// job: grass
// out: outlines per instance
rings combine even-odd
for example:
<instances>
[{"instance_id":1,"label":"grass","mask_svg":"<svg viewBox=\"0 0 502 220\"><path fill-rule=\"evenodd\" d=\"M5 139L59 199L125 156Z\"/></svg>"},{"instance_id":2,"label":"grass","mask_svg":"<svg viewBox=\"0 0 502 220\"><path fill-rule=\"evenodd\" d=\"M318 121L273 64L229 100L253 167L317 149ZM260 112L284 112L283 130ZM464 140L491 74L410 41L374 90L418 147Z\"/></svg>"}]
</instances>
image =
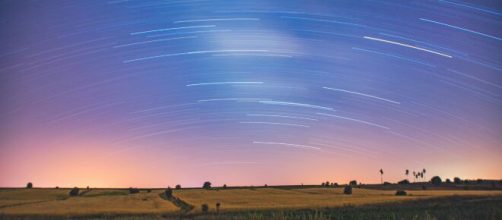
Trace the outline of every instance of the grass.
<instances>
[{"instance_id":1,"label":"grass","mask_svg":"<svg viewBox=\"0 0 502 220\"><path fill-rule=\"evenodd\" d=\"M396 217L405 216L409 219L435 219L443 214L460 218L471 215L480 216L479 210L484 210L491 216L500 216L502 199L502 190L407 190L408 196L394 196L395 190L382 190L354 188L353 195L344 195L342 187L335 188L295 187L270 187L266 188L235 188L206 190L202 189L188 189L174 190L173 195L188 205L195 207L191 210L182 212L181 206L163 198L163 190L153 190L149 193L144 190L136 194L129 194L127 189L93 189L77 197L68 197L69 189L0 189L0 219L7 218L24 218L28 219L39 218L53 219L58 218L86 218L155 219L165 217L174 217L182 214L186 217L198 219L217 218L215 210L215 203L221 203L219 216L232 219L293 219L297 216L303 216L307 219L330 219L334 216L338 219L403 219ZM209 214L203 214L200 209L202 204L209 204ZM486 208L481 207L480 203L495 204ZM442 200L438 203L424 202ZM418 208L418 212L413 211Z\"/></svg>"}]
</instances>

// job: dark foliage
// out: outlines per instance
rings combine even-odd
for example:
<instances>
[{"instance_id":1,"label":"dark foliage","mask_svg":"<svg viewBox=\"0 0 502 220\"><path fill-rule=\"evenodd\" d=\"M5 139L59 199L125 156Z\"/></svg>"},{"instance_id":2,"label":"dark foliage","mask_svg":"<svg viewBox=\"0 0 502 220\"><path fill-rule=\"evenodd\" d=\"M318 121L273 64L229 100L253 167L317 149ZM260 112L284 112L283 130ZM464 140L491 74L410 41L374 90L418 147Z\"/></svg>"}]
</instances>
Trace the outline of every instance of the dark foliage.
<instances>
[{"instance_id":1,"label":"dark foliage","mask_svg":"<svg viewBox=\"0 0 502 220\"><path fill-rule=\"evenodd\" d=\"M139 189L130 187L129 190L129 194L135 194L140 192Z\"/></svg>"},{"instance_id":2,"label":"dark foliage","mask_svg":"<svg viewBox=\"0 0 502 220\"><path fill-rule=\"evenodd\" d=\"M401 185L410 184L409 180L405 179L400 181L399 180L398 184L403 184Z\"/></svg>"},{"instance_id":3,"label":"dark foliage","mask_svg":"<svg viewBox=\"0 0 502 220\"><path fill-rule=\"evenodd\" d=\"M445 181L445 183L452 183L452 182L448 177Z\"/></svg>"},{"instance_id":4,"label":"dark foliage","mask_svg":"<svg viewBox=\"0 0 502 220\"><path fill-rule=\"evenodd\" d=\"M441 184L442 182L441 178L439 176L435 176L431 178L431 183L437 186Z\"/></svg>"},{"instance_id":5,"label":"dark foliage","mask_svg":"<svg viewBox=\"0 0 502 220\"><path fill-rule=\"evenodd\" d=\"M26 186L26 188L30 189L33 188L33 184L30 182L28 182Z\"/></svg>"},{"instance_id":6,"label":"dark foliage","mask_svg":"<svg viewBox=\"0 0 502 220\"><path fill-rule=\"evenodd\" d=\"M227 185L225 184L221 187L224 189L228 188L227 187Z\"/></svg>"},{"instance_id":7,"label":"dark foliage","mask_svg":"<svg viewBox=\"0 0 502 220\"><path fill-rule=\"evenodd\" d=\"M152 190L151 189L147 189L147 191L149 194Z\"/></svg>"},{"instance_id":8,"label":"dark foliage","mask_svg":"<svg viewBox=\"0 0 502 220\"><path fill-rule=\"evenodd\" d=\"M357 181L355 180L351 180L353 181L350 181L349 185L357 185Z\"/></svg>"},{"instance_id":9,"label":"dark foliage","mask_svg":"<svg viewBox=\"0 0 502 220\"><path fill-rule=\"evenodd\" d=\"M462 181L459 177L455 177L454 179L454 183L457 184L461 184L462 182Z\"/></svg>"},{"instance_id":10,"label":"dark foliage","mask_svg":"<svg viewBox=\"0 0 502 220\"><path fill-rule=\"evenodd\" d=\"M179 184L178 183L175 187L175 189L179 190L180 188L181 190L181 185Z\"/></svg>"},{"instance_id":11,"label":"dark foliage","mask_svg":"<svg viewBox=\"0 0 502 220\"><path fill-rule=\"evenodd\" d=\"M217 202L216 205L216 212L219 213L220 208L221 204L222 203Z\"/></svg>"},{"instance_id":12,"label":"dark foliage","mask_svg":"<svg viewBox=\"0 0 502 220\"><path fill-rule=\"evenodd\" d=\"M70 190L69 195L72 196L78 196L79 194L79 188L78 187L74 187L74 188Z\"/></svg>"},{"instance_id":13,"label":"dark foliage","mask_svg":"<svg viewBox=\"0 0 502 220\"><path fill-rule=\"evenodd\" d=\"M389 182L384 182L383 185L391 185L391 183Z\"/></svg>"},{"instance_id":14,"label":"dark foliage","mask_svg":"<svg viewBox=\"0 0 502 220\"><path fill-rule=\"evenodd\" d=\"M210 189L211 187L211 182L207 181L205 182L204 183L202 188L205 189Z\"/></svg>"},{"instance_id":15,"label":"dark foliage","mask_svg":"<svg viewBox=\"0 0 502 220\"><path fill-rule=\"evenodd\" d=\"M172 193L174 192L172 190L169 186L165 191L164 193L166 198L172 198L173 197Z\"/></svg>"}]
</instances>

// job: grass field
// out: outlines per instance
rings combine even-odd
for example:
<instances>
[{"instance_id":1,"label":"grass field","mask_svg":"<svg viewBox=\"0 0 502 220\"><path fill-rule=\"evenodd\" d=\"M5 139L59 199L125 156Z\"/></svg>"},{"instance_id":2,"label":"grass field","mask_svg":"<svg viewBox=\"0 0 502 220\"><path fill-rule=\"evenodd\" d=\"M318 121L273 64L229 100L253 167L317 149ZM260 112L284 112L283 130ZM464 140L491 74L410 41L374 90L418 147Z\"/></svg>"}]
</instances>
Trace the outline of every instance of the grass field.
<instances>
[{"instance_id":1,"label":"grass field","mask_svg":"<svg viewBox=\"0 0 502 220\"><path fill-rule=\"evenodd\" d=\"M221 203L219 216L226 218L247 218L266 219L272 216L289 219L288 215L299 215L318 216L312 219L322 219L337 209L337 213L360 207L378 207L389 204L391 208L405 204L433 199L451 198L468 198L473 201L482 200L495 201L499 204L502 197L502 190L407 190L408 196L394 196L395 190L382 190L354 188L352 195L344 195L342 187L332 188L308 187L269 187L265 188L235 188L206 190L202 189L188 189L174 190L174 196L195 207L183 215L193 218L213 217L216 213L215 204ZM69 189L0 189L0 218L34 218L99 217L142 218L176 217L182 213L179 207L162 197L163 190L153 190L149 192L143 190L136 194L129 194L127 189L93 189L74 198L68 195ZM209 204L209 213L202 213L201 204ZM500 208L495 208L495 213L500 212Z\"/></svg>"}]
</instances>

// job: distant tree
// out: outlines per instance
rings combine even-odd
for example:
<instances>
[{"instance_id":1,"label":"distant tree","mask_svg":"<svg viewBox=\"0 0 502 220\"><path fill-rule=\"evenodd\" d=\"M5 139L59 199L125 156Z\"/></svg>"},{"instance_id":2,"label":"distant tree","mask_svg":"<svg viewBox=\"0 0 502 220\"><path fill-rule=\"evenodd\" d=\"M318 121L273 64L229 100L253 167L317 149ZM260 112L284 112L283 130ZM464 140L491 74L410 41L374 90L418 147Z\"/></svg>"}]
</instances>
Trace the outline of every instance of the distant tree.
<instances>
[{"instance_id":1,"label":"distant tree","mask_svg":"<svg viewBox=\"0 0 502 220\"><path fill-rule=\"evenodd\" d=\"M404 172L404 176L405 174L407 178L410 173L410 170L406 169Z\"/></svg>"},{"instance_id":2,"label":"distant tree","mask_svg":"<svg viewBox=\"0 0 502 220\"><path fill-rule=\"evenodd\" d=\"M269 185L265 184L264 187L267 188L268 186Z\"/></svg>"},{"instance_id":3,"label":"distant tree","mask_svg":"<svg viewBox=\"0 0 502 220\"><path fill-rule=\"evenodd\" d=\"M326 181L325 186L328 187L330 186L330 182L328 181Z\"/></svg>"},{"instance_id":4,"label":"distant tree","mask_svg":"<svg viewBox=\"0 0 502 220\"><path fill-rule=\"evenodd\" d=\"M172 196L173 192L171 188L169 187L165 190L164 194L166 198L172 198L173 196L173 194Z\"/></svg>"},{"instance_id":5,"label":"distant tree","mask_svg":"<svg viewBox=\"0 0 502 220\"><path fill-rule=\"evenodd\" d=\"M324 187L325 186L325 182L322 182L321 186Z\"/></svg>"},{"instance_id":6,"label":"distant tree","mask_svg":"<svg viewBox=\"0 0 502 220\"><path fill-rule=\"evenodd\" d=\"M482 179L478 179L475 181L479 184L482 184L484 181Z\"/></svg>"},{"instance_id":7,"label":"distant tree","mask_svg":"<svg viewBox=\"0 0 502 220\"><path fill-rule=\"evenodd\" d=\"M209 206L206 204L202 204L201 207L201 209L203 213L207 213L209 210Z\"/></svg>"},{"instance_id":8,"label":"distant tree","mask_svg":"<svg viewBox=\"0 0 502 220\"><path fill-rule=\"evenodd\" d=\"M384 182L383 185L391 185L391 183L389 182Z\"/></svg>"},{"instance_id":9,"label":"distant tree","mask_svg":"<svg viewBox=\"0 0 502 220\"><path fill-rule=\"evenodd\" d=\"M440 177L438 176L433 176L435 177L431 178L431 183L437 186L441 184L442 181Z\"/></svg>"},{"instance_id":10,"label":"distant tree","mask_svg":"<svg viewBox=\"0 0 502 220\"><path fill-rule=\"evenodd\" d=\"M179 190L180 188L181 190L181 186L182 185L179 184L175 185L175 189Z\"/></svg>"},{"instance_id":11,"label":"distant tree","mask_svg":"<svg viewBox=\"0 0 502 220\"><path fill-rule=\"evenodd\" d=\"M26 188L30 189L33 188L33 184L30 182L28 182L26 186Z\"/></svg>"},{"instance_id":12,"label":"distant tree","mask_svg":"<svg viewBox=\"0 0 502 220\"><path fill-rule=\"evenodd\" d=\"M395 194L397 196L406 196L407 195L406 191L402 190L397 190Z\"/></svg>"},{"instance_id":13,"label":"distant tree","mask_svg":"<svg viewBox=\"0 0 502 220\"><path fill-rule=\"evenodd\" d=\"M381 184L383 184L383 173L384 175L383 169L379 169L381 170L379 171L381 176Z\"/></svg>"},{"instance_id":14,"label":"distant tree","mask_svg":"<svg viewBox=\"0 0 502 220\"><path fill-rule=\"evenodd\" d=\"M457 184L461 184L462 182L462 181L459 177L455 177L454 179L454 183Z\"/></svg>"},{"instance_id":15,"label":"distant tree","mask_svg":"<svg viewBox=\"0 0 502 220\"><path fill-rule=\"evenodd\" d=\"M59 189L59 186L54 187L57 189Z\"/></svg>"},{"instance_id":16,"label":"distant tree","mask_svg":"<svg viewBox=\"0 0 502 220\"><path fill-rule=\"evenodd\" d=\"M89 190L90 188L91 187L87 186L86 189Z\"/></svg>"},{"instance_id":17,"label":"distant tree","mask_svg":"<svg viewBox=\"0 0 502 220\"><path fill-rule=\"evenodd\" d=\"M420 177L423 181L424 177L424 172L420 172Z\"/></svg>"},{"instance_id":18,"label":"distant tree","mask_svg":"<svg viewBox=\"0 0 502 220\"><path fill-rule=\"evenodd\" d=\"M131 187L129 189L129 194L135 194L140 192L139 189Z\"/></svg>"},{"instance_id":19,"label":"distant tree","mask_svg":"<svg viewBox=\"0 0 502 220\"><path fill-rule=\"evenodd\" d=\"M225 183L222 187L223 189L227 189L227 185Z\"/></svg>"},{"instance_id":20,"label":"distant tree","mask_svg":"<svg viewBox=\"0 0 502 220\"><path fill-rule=\"evenodd\" d=\"M79 194L79 188L78 187L74 187L74 188L70 190L69 195L70 196L78 196Z\"/></svg>"},{"instance_id":21,"label":"distant tree","mask_svg":"<svg viewBox=\"0 0 502 220\"><path fill-rule=\"evenodd\" d=\"M445 183L452 183L452 182L448 177L445 181Z\"/></svg>"},{"instance_id":22,"label":"distant tree","mask_svg":"<svg viewBox=\"0 0 502 220\"><path fill-rule=\"evenodd\" d=\"M220 202L217 202L216 205L216 212L219 213L220 207L221 206Z\"/></svg>"},{"instance_id":23,"label":"distant tree","mask_svg":"<svg viewBox=\"0 0 502 220\"><path fill-rule=\"evenodd\" d=\"M332 183L331 184L332 187L337 187L338 185L339 184L334 182Z\"/></svg>"},{"instance_id":24,"label":"distant tree","mask_svg":"<svg viewBox=\"0 0 502 220\"><path fill-rule=\"evenodd\" d=\"M345 186L344 190L344 194L350 195L351 193L352 195L352 186L350 185L346 185L348 186Z\"/></svg>"},{"instance_id":25,"label":"distant tree","mask_svg":"<svg viewBox=\"0 0 502 220\"><path fill-rule=\"evenodd\" d=\"M353 181L350 181L349 185L357 185L357 181L355 180L351 180Z\"/></svg>"},{"instance_id":26,"label":"distant tree","mask_svg":"<svg viewBox=\"0 0 502 220\"><path fill-rule=\"evenodd\" d=\"M406 184L410 184L409 180L405 179L400 181L399 180L398 184L405 185Z\"/></svg>"},{"instance_id":27,"label":"distant tree","mask_svg":"<svg viewBox=\"0 0 502 220\"><path fill-rule=\"evenodd\" d=\"M204 183L202 188L205 189L210 189L211 187L211 182L207 181L205 182Z\"/></svg>"},{"instance_id":28,"label":"distant tree","mask_svg":"<svg viewBox=\"0 0 502 220\"><path fill-rule=\"evenodd\" d=\"M412 172L414 173L412 173L414 177L414 182L416 182L416 180L417 176L415 171Z\"/></svg>"},{"instance_id":29,"label":"distant tree","mask_svg":"<svg viewBox=\"0 0 502 220\"><path fill-rule=\"evenodd\" d=\"M422 171L421 177L424 178L425 172L426 174L426 170L424 167Z\"/></svg>"},{"instance_id":30,"label":"distant tree","mask_svg":"<svg viewBox=\"0 0 502 220\"><path fill-rule=\"evenodd\" d=\"M151 189L147 189L147 191L149 194L152 190Z\"/></svg>"}]
</instances>

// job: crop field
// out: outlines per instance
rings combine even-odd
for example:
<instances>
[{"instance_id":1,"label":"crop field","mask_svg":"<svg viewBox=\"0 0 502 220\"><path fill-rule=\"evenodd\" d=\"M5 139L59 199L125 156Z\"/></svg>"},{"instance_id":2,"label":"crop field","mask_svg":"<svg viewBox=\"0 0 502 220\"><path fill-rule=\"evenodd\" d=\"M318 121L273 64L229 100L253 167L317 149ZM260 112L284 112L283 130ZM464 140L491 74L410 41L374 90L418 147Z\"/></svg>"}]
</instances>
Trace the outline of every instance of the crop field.
<instances>
[{"instance_id":1,"label":"crop field","mask_svg":"<svg viewBox=\"0 0 502 220\"><path fill-rule=\"evenodd\" d=\"M151 217L172 217L180 215L195 216L212 215L216 213L216 203L221 203L218 214L290 210L317 210L329 208L355 207L372 205L393 204L436 198L446 198L450 196L482 198L502 198L502 191L498 190L407 190L408 196L396 196L394 190L382 190L354 188L352 196L343 194L343 187L331 188L292 188L269 187L265 188L233 188L204 190L206 189L186 189L174 190L173 196L192 206L188 210L166 199L163 195L163 190L158 189L149 191L141 189L139 193L129 194L128 189L101 189L81 190L80 195L73 197L68 196L69 189L0 189L0 218L20 218L27 217L31 218L102 217L146 216ZM207 204L209 210L204 214L201 208L203 204Z\"/></svg>"}]
</instances>

